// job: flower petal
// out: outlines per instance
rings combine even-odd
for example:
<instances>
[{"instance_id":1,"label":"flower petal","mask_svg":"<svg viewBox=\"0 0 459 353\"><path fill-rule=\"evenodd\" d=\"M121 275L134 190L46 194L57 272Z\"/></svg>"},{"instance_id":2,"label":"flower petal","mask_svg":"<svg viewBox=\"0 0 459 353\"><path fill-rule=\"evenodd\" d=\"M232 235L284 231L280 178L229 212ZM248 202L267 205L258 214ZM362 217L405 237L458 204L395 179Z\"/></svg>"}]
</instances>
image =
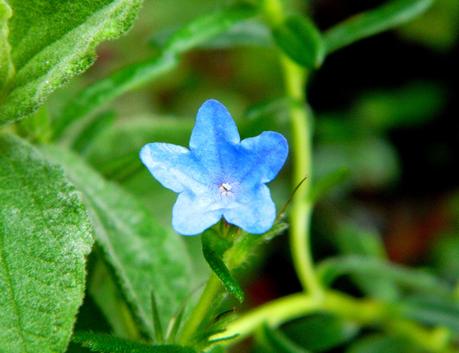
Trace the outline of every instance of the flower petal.
<instances>
[{"instance_id":1,"label":"flower petal","mask_svg":"<svg viewBox=\"0 0 459 353\"><path fill-rule=\"evenodd\" d=\"M196 195L188 191L180 193L176 202L173 208L172 223L173 227L179 234L186 235L195 235L199 234L219 221L222 215L221 209L213 207L214 200L206 194Z\"/></svg>"},{"instance_id":2,"label":"flower petal","mask_svg":"<svg viewBox=\"0 0 459 353\"><path fill-rule=\"evenodd\" d=\"M193 129L189 144L191 151L207 170L211 174L217 176L225 173L225 167L235 156L235 145L239 143L240 139L236 124L223 104L215 100L207 100L200 108L198 112L195 125Z\"/></svg>"},{"instance_id":3,"label":"flower petal","mask_svg":"<svg viewBox=\"0 0 459 353\"><path fill-rule=\"evenodd\" d=\"M226 220L230 223L240 227L249 233L258 234L266 233L272 226L276 216L275 206L271 198L270 192L267 186L262 184L241 195L239 195L235 203L225 210L223 215Z\"/></svg>"},{"instance_id":4,"label":"flower petal","mask_svg":"<svg viewBox=\"0 0 459 353\"><path fill-rule=\"evenodd\" d=\"M151 143L144 146L139 154L142 161L149 170L152 175L164 186L175 192L182 192L189 189L196 193L204 192L207 188L207 177L203 171L203 169L192 156L190 152L187 148L171 144L163 143Z\"/></svg>"},{"instance_id":5,"label":"flower petal","mask_svg":"<svg viewBox=\"0 0 459 353\"><path fill-rule=\"evenodd\" d=\"M241 146L248 151L249 159L246 163L253 166L247 174L241 177L246 184L267 183L274 179L286 161L288 154L288 143L284 136L277 132L267 131L255 137L245 139L241 142Z\"/></svg>"}]
</instances>

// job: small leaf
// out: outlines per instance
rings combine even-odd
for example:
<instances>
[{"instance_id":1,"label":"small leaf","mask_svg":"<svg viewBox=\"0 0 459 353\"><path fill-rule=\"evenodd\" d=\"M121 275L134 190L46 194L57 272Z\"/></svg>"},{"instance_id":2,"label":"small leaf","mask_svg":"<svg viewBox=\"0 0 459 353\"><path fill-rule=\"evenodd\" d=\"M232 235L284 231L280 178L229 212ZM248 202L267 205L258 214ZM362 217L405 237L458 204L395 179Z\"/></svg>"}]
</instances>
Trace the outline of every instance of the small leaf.
<instances>
[{"instance_id":1,"label":"small leaf","mask_svg":"<svg viewBox=\"0 0 459 353\"><path fill-rule=\"evenodd\" d=\"M302 348L297 345L281 332L281 331L273 329L266 324L261 327L258 337L257 337L261 345L273 353L308 353L309 351Z\"/></svg>"},{"instance_id":2,"label":"small leaf","mask_svg":"<svg viewBox=\"0 0 459 353\"><path fill-rule=\"evenodd\" d=\"M187 306L183 305L182 306L176 314L170 319L166 334L166 341L169 342L175 342L178 333L185 313L185 309L186 307Z\"/></svg>"},{"instance_id":3,"label":"small leaf","mask_svg":"<svg viewBox=\"0 0 459 353\"><path fill-rule=\"evenodd\" d=\"M426 11L432 4L434 0L392 0L387 3L375 9L355 16L333 27L324 34L324 40L327 52L330 53L355 42L362 39L387 30L394 28L411 20Z\"/></svg>"},{"instance_id":4,"label":"small leaf","mask_svg":"<svg viewBox=\"0 0 459 353\"><path fill-rule=\"evenodd\" d=\"M346 256L344 257L339 257L326 260L321 263L318 270L319 276L325 285L329 285L337 278L342 275L349 274L356 274L369 276L370 278L377 277L393 281L404 287L421 291L435 293L439 295L448 296L451 290L448 285L444 283L438 278L425 272L419 270L411 269L383 261L379 259L355 256Z\"/></svg>"},{"instance_id":5,"label":"small leaf","mask_svg":"<svg viewBox=\"0 0 459 353\"><path fill-rule=\"evenodd\" d=\"M244 301L244 293L238 282L233 277L230 271L225 264L223 260L223 255L227 249L228 250L231 245L227 240L222 238L217 232L211 229L211 230L205 232L202 236L202 248L204 256L210 267L220 280L228 292L235 296L241 303Z\"/></svg>"},{"instance_id":6,"label":"small leaf","mask_svg":"<svg viewBox=\"0 0 459 353\"><path fill-rule=\"evenodd\" d=\"M153 291L151 294L151 299L152 319L154 327L155 338L157 343L163 343L164 341L164 335L162 327L161 320L160 316L157 302Z\"/></svg>"},{"instance_id":7,"label":"small leaf","mask_svg":"<svg viewBox=\"0 0 459 353\"><path fill-rule=\"evenodd\" d=\"M61 137L69 126L77 120L95 111L100 107L127 92L140 87L175 67L179 61L179 55L191 49L196 47L217 35L226 31L234 25L254 16L257 12L252 7L244 6L236 6L209 14L204 15L181 28L172 35L159 55L144 62L127 66L107 77L86 88L65 106L63 112L59 113L59 118L56 122L55 137Z\"/></svg>"},{"instance_id":8,"label":"small leaf","mask_svg":"<svg viewBox=\"0 0 459 353\"><path fill-rule=\"evenodd\" d=\"M282 49L284 53L297 63L310 69L317 68L322 64L325 56L325 48L319 31L309 19L296 15L292 15L285 20L285 22L273 30L274 39L278 46Z\"/></svg>"},{"instance_id":9,"label":"small leaf","mask_svg":"<svg viewBox=\"0 0 459 353\"><path fill-rule=\"evenodd\" d=\"M282 330L286 337L287 337L298 345L314 352L323 352L328 351L349 341L357 335L359 330L357 325L353 323L347 322L340 318L329 314L314 314L289 322L283 326Z\"/></svg>"},{"instance_id":10,"label":"small leaf","mask_svg":"<svg viewBox=\"0 0 459 353\"><path fill-rule=\"evenodd\" d=\"M73 338L73 342L77 343L93 352L104 353L180 353L196 353L192 348L175 345L149 345L127 340L113 336L88 332L77 332Z\"/></svg>"},{"instance_id":11,"label":"small leaf","mask_svg":"<svg viewBox=\"0 0 459 353\"><path fill-rule=\"evenodd\" d=\"M78 309L83 300L85 280L85 259L91 250L93 241L91 225L79 195L64 177L62 169L48 162L41 153L20 139L9 135L0 135L0 311L0 352L9 353L61 353L65 351L70 339Z\"/></svg>"},{"instance_id":12,"label":"small leaf","mask_svg":"<svg viewBox=\"0 0 459 353\"><path fill-rule=\"evenodd\" d=\"M8 3L4 0L0 0L0 100L1 102L2 93L3 89L8 83L14 74L14 66L12 61L11 52L11 48L8 39L9 30L8 27L8 21L12 15L12 11Z\"/></svg>"},{"instance_id":13,"label":"small leaf","mask_svg":"<svg viewBox=\"0 0 459 353\"><path fill-rule=\"evenodd\" d=\"M1 96L0 113L0 125L21 119L33 113L44 103L50 94L70 79L86 70L95 60L95 49L100 42L118 37L130 28L143 0L98 0L86 1L82 0L64 1L40 1L38 5L36 0L7 0L14 14L9 23L9 42L11 46L11 55L15 69L15 75L10 81L6 94ZM4 46L0 45L2 52Z\"/></svg>"},{"instance_id":14,"label":"small leaf","mask_svg":"<svg viewBox=\"0 0 459 353\"><path fill-rule=\"evenodd\" d=\"M329 173L323 177L315 184L311 190L309 197L309 201L312 203L316 203L320 199L338 185L342 183L349 178L350 174L349 169L345 167L341 167Z\"/></svg>"},{"instance_id":15,"label":"small leaf","mask_svg":"<svg viewBox=\"0 0 459 353\"><path fill-rule=\"evenodd\" d=\"M104 253L106 260L113 269L124 295L141 327L150 337L154 337L151 307L151 290L154 289L160 311L161 321L167 322L190 291L189 286L193 282L190 270L190 261L182 238L166 231L158 225L146 208L129 194L114 184L108 183L78 157L65 149L49 146L43 149L49 157L61 163L64 167L66 174L83 194L83 199L89 210L91 218L95 227L96 239Z\"/></svg>"}]
</instances>

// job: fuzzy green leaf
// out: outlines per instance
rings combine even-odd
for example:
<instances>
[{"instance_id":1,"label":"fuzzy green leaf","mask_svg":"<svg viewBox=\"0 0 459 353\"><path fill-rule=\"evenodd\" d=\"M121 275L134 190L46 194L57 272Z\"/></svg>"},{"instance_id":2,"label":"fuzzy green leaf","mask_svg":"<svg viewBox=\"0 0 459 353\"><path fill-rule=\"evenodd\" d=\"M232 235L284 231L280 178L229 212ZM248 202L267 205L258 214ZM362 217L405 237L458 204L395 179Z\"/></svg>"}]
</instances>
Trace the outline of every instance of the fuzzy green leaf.
<instances>
[{"instance_id":1,"label":"fuzzy green leaf","mask_svg":"<svg viewBox=\"0 0 459 353\"><path fill-rule=\"evenodd\" d=\"M234 278L223 260L223 255L232 245L225 239L219 236L217 232L211 229L205 232L202 236L202 249L205 258L212 270L220 280L228 292L235 296L241 303L244 301L244 293L238 282Z\"/></svg>"},{"instance_id":2,"label":"fuzzy green leaf","mask_svg":"<svg viewBox=\"0 0 459 353\"><path fill-rule=\"evenodd\" d=\"M100 42L118 37L130 28L143 0L94 0L90 1L82 0L65 1L55 0L8 0L13 15L9 22L9 35L8 40L11 47L12 60L15 68L15 74L0 102L0 125L26 117L32 113L42 105L50 94L70 79L86 70L95 61L95 49Z\"/></svg>"},{"instance_id":3,"label":"fuzzy green leaf","mask_svg":"<svg viewBox=\"0 0 459 353\"><path fill-rule=\"evenodd\" d=\"M151 292L154 291L163 323L170 319L190 291L190 262L182 238L166 231L156 223L146 208L130 195L114 184L108 183L78 157L66 150L55 147L49 147L45 149L49 156L62 164L67 175L82 193L85 202L89 210L96 232L96 240L105 253L108 262L114 270L124 294L143 330L154 338L151 305Z\"/></svg>"},{"instance_id":4,"label":"fuzzy green leaf","mask_svg":"<svg viewBox=\"0 0 459 353\"><path fill-rule=\"evenodd\" d=\"M73 338L73 342L77 343L93 352L106 353L182 353L196 353L193 349L186 347L175 345L151 345L135 342L112 336L104 334L99 334L88 332L77 332Z\"/></svg>"},{"instance_id":5,"label":"fuzzy green leaf","mask_svg":"<svg viewBox=\"0 0 459 353\"><path fill-rule=\"evenodd\" d=\"M287 18L283 24L273 30L273 36L276 43L284 52L288 56L297 63L310 69L319 67L323 62L325 55L325 47L320 32L310 20L301 16L295 15Z\"/></svg>"},{"instance_id":6,"label":"fuzzy green leaf","mask_svg":"<svg viewBox=\"0 0 459 353\"><path fill-rule=\"evenodd\" d=\"M204 15L175 32L166 42L163 49L159 55L143 62L124 67L120 70L88 87L78 94L72 101L68 103L59 117L56 127L56 137L60 137L70 125L77 120L95 111L102 106L127 92L142 86L175 67L178 63L180 54L196 47L227 30L238 23L254 16L256 12L252 7L244 6L238 6Z\"/></svg>"},{"instance_id":7,"label":"fuzzy green leaf","mask_svg":"<svg viewBox=\"0 0 459 353\"><path fill-rule=\"evenodd\" d=\"M396 27L409 21L426 11L432 4L434 0L392 0L373 10L354 16L347 20L333 27L325 33L324 38L327 52L330 53L364 38L371 36Z\"/></svg>"},{"instance_id":8,"label":"fuzzy green leaf","mask_svg":"<svg viewBox=\"0 0 459 353\"><path fill-rule=\"evenodd\" d=\"M0 101L2 96L2 90L6 85L9 81L14 73L14 68L11 56L11 49L8 40L8 21L12 14L11 8L5 0L0 0Z\"/></svg>"},{"instance_id":9,"label":"fuzzy green leaf","mask_svg":"<svg viewBox=\"0 0 459 353\"><path fill-rule=\"evenodd\" d=\"M16 137L5 135L0 135L0 309L0 353L59 353L65 351L70 337L77 312L83 298L85 278L85 257L89 254L92 245L91 226L82 202L75 190L66 180L61 169L51 164L35 149Z\"/></svg>"}]
</instances>

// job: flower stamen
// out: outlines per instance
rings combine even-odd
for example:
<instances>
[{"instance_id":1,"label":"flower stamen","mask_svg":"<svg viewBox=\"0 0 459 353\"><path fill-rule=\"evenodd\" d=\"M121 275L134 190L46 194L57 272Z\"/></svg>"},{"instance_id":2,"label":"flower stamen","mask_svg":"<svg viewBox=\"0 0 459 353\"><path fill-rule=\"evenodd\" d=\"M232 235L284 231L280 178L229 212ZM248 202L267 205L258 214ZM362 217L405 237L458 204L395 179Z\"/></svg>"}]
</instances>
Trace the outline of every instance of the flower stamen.
<instances>
[{"instance_id":1,"label":"flower stamen","mask_svg":"<svg viewBox=\"0 0 459 353\"><path fill-rule=\"evenodd\" d=\"M222 183L219 187L219 189L220 193L224 196L227 196L233 193L230 191L232 190L232 186L228 183Z\"/></svg>"}]
</instances>

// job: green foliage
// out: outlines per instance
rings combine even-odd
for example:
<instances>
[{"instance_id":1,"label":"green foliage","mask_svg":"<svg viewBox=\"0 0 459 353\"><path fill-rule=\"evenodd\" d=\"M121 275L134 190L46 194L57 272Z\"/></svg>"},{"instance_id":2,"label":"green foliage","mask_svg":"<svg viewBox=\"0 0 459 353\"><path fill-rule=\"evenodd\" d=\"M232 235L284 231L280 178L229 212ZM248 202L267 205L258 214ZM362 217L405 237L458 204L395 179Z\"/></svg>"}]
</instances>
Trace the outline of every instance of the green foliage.
<instances>
[{"instance_id":1,"label":"green foliage","mask_svg":"<svg viewBox=\"0 0 459 353\"><path fill-rule=\"evenodd\" d=\"M212 229L205 232L202 236L202 246L203 254L205 258L212 270L217 276L225 287L227 291L233 295L242 303L244 300L244 293L238 282L234 278L224 262L223 259L224 254L232 245L230 241L220 236L215 230Z\"/></svg>"},{"instance_id":2,"label":"green foliage","mask_svg":"<svg viewBox=\"0 0 459 353\"><path fill-rule=\"evenodd\" d=\"M288 56L297 63L310 69L317 68L321 65L325 57L325 47L320 32L310 20L300 16L292 15L285 20L285 22L278 27L274 29L273 33L274 39L277 44L284 52Z\"/></svg>"},{"instance_id":3,"label":"green foliage","mask_svg":"<svg viewBox=\"0 0 459 353\"><path fill-rule=\"evenodd\" d=\"M72 144L72 148L80 153L84 155L87 150L91 147L91 145L102 132L108 129L112 126L114 122L116 117L114 113L109 111L110 112L104 112L95 116L93 120L85 127L77 137Z\"/></svg>"},{"instance_id":4,"label":"green foliage","mask_svg":"<svg viewBox=\"0 0 459 353\"><path fill-rule=\"evenodd\" d=\"M359 125L368 130L379 132L395 128L401 128L420 125L433 118L439 113L444 106L446 94L443 88L431 83L423 82L415 82L408 85L402 86L389 91L376 90L366 93L358 98L351 110L351 114Z\"/></svg>"},{"instance_id":5,"label":"green foliage","mask_svg":"<svg viewBox=\"0 0 459 353\"><path fill-rule=\"evenodd\" d=\"M91 144L85 151L86 157L93 166L104 175L108 175L117 180L122 178L133 170L137 171L141 168L141 164L138 154L138 147L150 141L168 141L166 142L182 145L187 145L193 124L192 119L181 119L152 116L148 117L133 118L128 121L118 123L104 130Z\"/></svg>"},{"instance_id":6,"label":"green foliage","mask_svg":"<svg viewBox=\"0 0 459 353\"><path fill-rule=\"evenodd\" d=\"M347 322L337 316L326 314L314 314L288 323L283 327L283 331L286 336L298 345L307 349L313 352L322 352L327 351L343 344L355 337L358 332L358 326L350 322Z\"/></svg>"},{"instance_id":7,"label":"green foliage","mask_svg":"<svg viewBox=\"0 0 459 353\"><path fill-rule=\"evenodd\" d=\"M8 22L9 32L8 41L11 47L11 55L15 70L15 75L2 98L0 108L0 124L15 121L31 114L41 106L50 94L70 79L86 70L94 62L96 46L102 41L115 38L119 36L130 28L143 0L100 0L88 1L80 0L76 1L42 0L8 0L14 15Z\"/></svg>"},{"instance_id":8,"label":"green foliage","mask_svg":"<svg viewBox=\"0 0 459 353\"><path fill-rule=\"evenodd\" d=\"M8 21L12 14L11 8L5 0L0 0L0 102L2 95L3 89L9 81L14 72L14 67L12 62L11 53L11 49L8 42Z\"/></svg>"},{"instance_id":9,"label":"green foliage","mask_svg":"<svg viewBox=\"0 0 459 353\"><path fill-rule=\"evenodd\" d=\"M263 352L270 353L308 353L309 351L300 347L293 342L286 336L280 331L272 328L265 323L261 328L257 337L258 341L263 348Z\"/></svg>"},{"instance_id":10,"label":"green foliage","mask_svg":"<svg viewBox=\"0 0 459 353\"><path fill-rule=\"evenodd\" d=\"M349 169L345 167L341 167L331 172L320 179L311 190L308 198L310 202L314 203L321 199L325 195L329 192L336 186L342 183L349 177L350 173Z\"/></svg>"},{"instance_id":11,"label":"green foliage","mask_svg":"<svg viewBox=\"0 0 459 353\"><path fill-rule=\"evenodd\" d=\"M335 171L337 167L340 168L346 167L351 172L348 184L365 189L370 189L381 187L394 182L399 175L399 161L394 147L385 140L379 137L359 136L355 126L351 124L343 124L338 120L334 121L328 121L329 125L320 127L320 128L333 130L344 136L336 136L330 131L324 131L318 132L324 140L319 142L315 157L322 162L316 166L315 173L318 180Z\"/></svg>"},{"instance_id":12,"label":"green foliage","mask_svg":"<svg viewBox=\"0 0 459 353\"><path fill-rule=\"evenodd\" d=\"M160 315L163 322L169 319L189 292L190 278L190 263L181 238L162 229L154 220L146 209L131 196L115 185L105 181L78 157L63 149L47 147L46 151L53 159L60 162L64 167L66 174L83 194L85 203L89 210L96 233L96 239L105 254L107 261L113 269L125 296L141 326L150 336L154 337L151 307L151 292L154 291L160 310Z\"/></svg>"},{"instance_id":13,"label":"green foliage","mask_svg":"<svg viewBox=\"0 0 459 353\"><path fill-rule=\"evenodd\" d=\"M355 16L335 26L326 32L324 36L326 49L328 53L335 51L352 43L362 39L398 26L411 20L426 11L432 4L434 0L392 0L375 9Z\"/></svg>"},{"instance_id":14,"label":"green foliage","mask_svg":"<svg viewBox=\"0 0 459 353\"><path fill-rule=\"evenodd\" d=\"M83 205L75 190L66 180L61 169L50 163L34 148L16 137L8 135L0 135L0 196L1 200L0 219L0 352L11 353L27 353L31 352L58 353L65 351L70 337L77 312L83 298L85 275L85 257L89 254L93 241L91 234L92 230Z\"/></svg>"},{"instance_id":15,"label":"green foliage","mask_svg":"<svg viewBox=\"0 0 459 353\"><path fill-rule=\"evenodd\" d=\"M459 300L455 298L442 297L429 295L416 295L403 301L402 305L402 309L405 316L412 319L417 320L427 325L433 326L446 327L450 329L456 336L459 335Z\"/></svg>"},{"instance_id":16,"label":"green foliage","mask_svg":"<svg viewBox=\"0 0 459 353\"><path fill-rule=\"evenodd\" d=\"M78 94L64 109L56 126L56 136L61 136L66 129L74 122L90 113L119 96L131 90L139 87L149 82L178 65L179 55L203 43L230 28L234 25L255 15L255 10L251 7L239 6L208 14L190 23L177 31L168 39L159 55L140 63L127 66L120 70L90 86Z\"/></svg>"},{"instance_id":17,"label":"green foliage","mask_svg":"<svg viewBox=\"0 0 459 353\"><path fill-rule=\"evenodd\" d=\"M383 242L379 234L373 230L369 229L365 229L354 224L349 223L339 224L336 230L336 243L340 251L345 255L366 257L385 261L387 258ZM388 300L393 300L398 297L398 290L394 282L386 278L381 278L378 276L369 276L366 274L357 274L352 275L353 282L365 293L372 296Z\"/></svg>"},{"instance_id":18,"label":"green foliage","mask_svg":"<svg viewBox=\"0 0 459 353\"><path fill-rule=\"evenodd\" d=\"M175 345L149 345L135 342L104 334L99 334L88 332L77 332L72 340L82 346L88 348L93 352L104 353L196 353L193 349Z\"/></svg>"},{"instance_id":19,"label":"green foliage","mask_svg":"<svg viewBox=\"0 0 459 353\"><path fill-rule=\"evenodd\" d=\"M420 353L424 351L420 349L413 348L407 340L397 337L378 335L371 335L357 341L345 352L348 353L408 353Z\"/></svg>"},{"instance_id":20,"label":"green foliage","mask_svg":"<svg viewBox=\"0 0 459 353\"><path fill-rule=\"evenodd\" d=\"M319 272L321 278L324 284L329 285L338 277L345 274L354 274L365 275L370 282L376 276L382 279L390 280L396 282L402 287L423 292L435 293L438 295L447 296L451 291L448 285L436 277L420 270L412 269L389 263L379 259L366 257L352 256L342 256L344 257L331 258L326 260L320 265Z\"/></svg>"}]
</instances>

